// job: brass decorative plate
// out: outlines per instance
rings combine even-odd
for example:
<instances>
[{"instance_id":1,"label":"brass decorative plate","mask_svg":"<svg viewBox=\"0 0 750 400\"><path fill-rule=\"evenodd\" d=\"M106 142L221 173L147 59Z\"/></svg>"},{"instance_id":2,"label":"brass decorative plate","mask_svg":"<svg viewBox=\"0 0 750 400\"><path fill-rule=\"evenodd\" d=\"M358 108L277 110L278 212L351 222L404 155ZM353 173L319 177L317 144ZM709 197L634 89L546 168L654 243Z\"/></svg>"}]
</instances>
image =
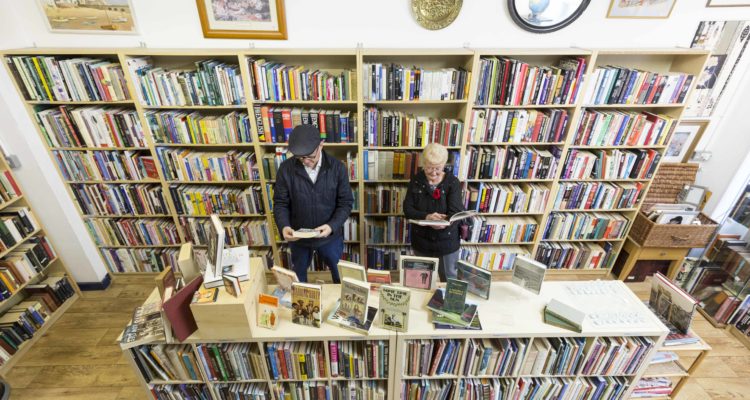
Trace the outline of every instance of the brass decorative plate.
<instances>
[{"instance_id":1,"label":"brass decorative plate","mask_svg":"<svg viewBox=\"0 0 750 400\"><path fill-rule=\"evenodd\" d=\"M452 23L458 15L461 9L463 0L411 0L412 10L417 21L422 27L432 30L438 30L446 27Z\"/></svg>"}]
</instances>

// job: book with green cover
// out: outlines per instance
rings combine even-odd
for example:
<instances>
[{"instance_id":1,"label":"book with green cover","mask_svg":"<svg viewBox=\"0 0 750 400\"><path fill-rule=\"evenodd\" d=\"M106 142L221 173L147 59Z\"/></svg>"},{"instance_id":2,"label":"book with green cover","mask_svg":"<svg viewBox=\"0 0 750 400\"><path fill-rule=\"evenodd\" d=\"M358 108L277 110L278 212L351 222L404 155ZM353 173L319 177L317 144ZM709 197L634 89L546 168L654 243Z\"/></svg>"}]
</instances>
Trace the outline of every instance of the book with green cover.
<instances>
[{"instance_id":1,"label":"book with green cover","mask_svg":"<svg viewBox=\"0 0 750 400\"><path fill-rule=\"evenodd\" d=\"M468 282L468 292L485 299L489 299L492 279L492 274L489 270L485 270L460 259L457 263L457 279Z\"/></svg>"},{"instance_id":2,"label":"book with green cover","mask_svg":"<svg viewBox=\"0 0 750 400\"><path fill-rule=\"evenodd\" d=\"M474 303L465 303L462 313L456 313L445 311L443 307L444 301L445 289L441 288L436 290L426 307L434 312L434 314L438 314L452 321L456 324L463 326L466 326L470 325L477 311L477 305Z\"/></svg>"},{"instance_id":3,"label":"book with green cover","mask_svg":"<svg viewBox=\"0 0 750 400\"><path fill-rule=\"evenodd\" d=\"M582 334L582 327L571 322L550 311L545 307L544 314L544 322L550 325L556 326L565 329L574 331Z\"/></svg>"},{"instance_id":4,"label":"book with green cover","mask_svg":"<svg viewBox=\"0 0 750 400\"><path fill-rule=\"evenodd\" d=\"M450 278L447 281L447 285L445 291L445 298L442 310L447 312L458 313L463 312L468 288L468 282Z\"/></svg>"},{"instance_id":5,"label":"book with green cover","mask_svg":"<svg viewBox=\"0 0 750 400\"><path fill-rule=\"evenodd\" d=\"M436 313L433 313L433 327L436 329L449 329L456 330L454 329L471 330L482 330L481 321L480 323L479 313L477 312L470 325L467 326L455 324L452 320L446 318Z\"/></svg>"}]
</instances>

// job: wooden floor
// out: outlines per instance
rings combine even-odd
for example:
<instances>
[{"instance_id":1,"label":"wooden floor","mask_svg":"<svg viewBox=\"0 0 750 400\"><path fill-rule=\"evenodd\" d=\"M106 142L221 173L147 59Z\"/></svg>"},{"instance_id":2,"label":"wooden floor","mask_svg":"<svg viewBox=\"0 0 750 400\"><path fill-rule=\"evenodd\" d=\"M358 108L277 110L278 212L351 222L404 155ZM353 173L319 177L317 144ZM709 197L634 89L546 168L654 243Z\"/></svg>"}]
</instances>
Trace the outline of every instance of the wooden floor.
<instances>
[{"instance_id":1,"label":"wooden floor","mask_svg":"<svg viewBox=\"0 0 750 400\"><path fill-rule=\"evenodd\" d=\"M143 389L139 388L133 371L115 343L115 339L129 319L133 308L140 304L153 289L153 280L149 277L118 277L108 290L100 292L85 292L83 296L48 332L25 356L9 374L8 379L12 387L11 399L58 400L129 400L146 398ZM677 399L750 399L750 351L725 331L716 329L698 315L693 328L712 346L713 350L681 392ZM642 297L648 297L648 285L635 284L631 287Z\"/></svg>"}]
</instances>

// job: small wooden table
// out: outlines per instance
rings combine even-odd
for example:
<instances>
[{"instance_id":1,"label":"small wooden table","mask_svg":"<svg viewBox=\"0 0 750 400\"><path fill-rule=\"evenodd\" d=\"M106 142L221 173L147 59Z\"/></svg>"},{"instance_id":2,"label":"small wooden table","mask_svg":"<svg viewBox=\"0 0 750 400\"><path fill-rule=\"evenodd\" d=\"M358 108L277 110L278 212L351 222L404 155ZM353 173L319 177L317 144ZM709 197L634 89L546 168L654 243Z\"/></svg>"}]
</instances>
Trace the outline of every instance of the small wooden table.
<instances>
[{"instance_id":1,"label":"small wooden table","mask_svg":"<svg viewBox=\"0 0 750 400\"><path fill-rule=\"evenodd\" d=\"M627 252L628 256L623 265L617 277L617 279L627 282L633 279L630 275L636 263L641 260L649 260L670 261L667 276L670 280L675 278L684 259L690 250L690 248L642 247L628 236L622 250Z\"/></svg>"}]
</instances>

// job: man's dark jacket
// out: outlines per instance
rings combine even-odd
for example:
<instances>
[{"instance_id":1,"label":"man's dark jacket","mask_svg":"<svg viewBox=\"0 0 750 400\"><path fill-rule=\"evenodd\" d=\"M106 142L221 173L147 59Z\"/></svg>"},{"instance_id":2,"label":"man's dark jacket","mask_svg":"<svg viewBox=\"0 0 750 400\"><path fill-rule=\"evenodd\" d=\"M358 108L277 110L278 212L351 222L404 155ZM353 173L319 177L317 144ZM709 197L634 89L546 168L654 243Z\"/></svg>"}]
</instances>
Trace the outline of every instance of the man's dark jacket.
<instances>
[{"instance_id":1,"label":"man's dark jacket","mask_svg":"<svg viewBox=\"0 0 750 400\"><path fill-rule=\"evenodd\" d=\"M314 185L307 173L303 164L295 158L288 159L281 164L277 173L273 199L273 210L276 224L283 238L282 230L285 226L289 226L293 229L307 228L311 229L326 224L331 227L332 233L328 238L318 239L301 239L294 242L299 245L316 246L324 244L335 237L343 235L343 225L351 214L353 199L346 166L340 161L321 151L322 157L321 167Z\"/></svg>"}]
</instances>

